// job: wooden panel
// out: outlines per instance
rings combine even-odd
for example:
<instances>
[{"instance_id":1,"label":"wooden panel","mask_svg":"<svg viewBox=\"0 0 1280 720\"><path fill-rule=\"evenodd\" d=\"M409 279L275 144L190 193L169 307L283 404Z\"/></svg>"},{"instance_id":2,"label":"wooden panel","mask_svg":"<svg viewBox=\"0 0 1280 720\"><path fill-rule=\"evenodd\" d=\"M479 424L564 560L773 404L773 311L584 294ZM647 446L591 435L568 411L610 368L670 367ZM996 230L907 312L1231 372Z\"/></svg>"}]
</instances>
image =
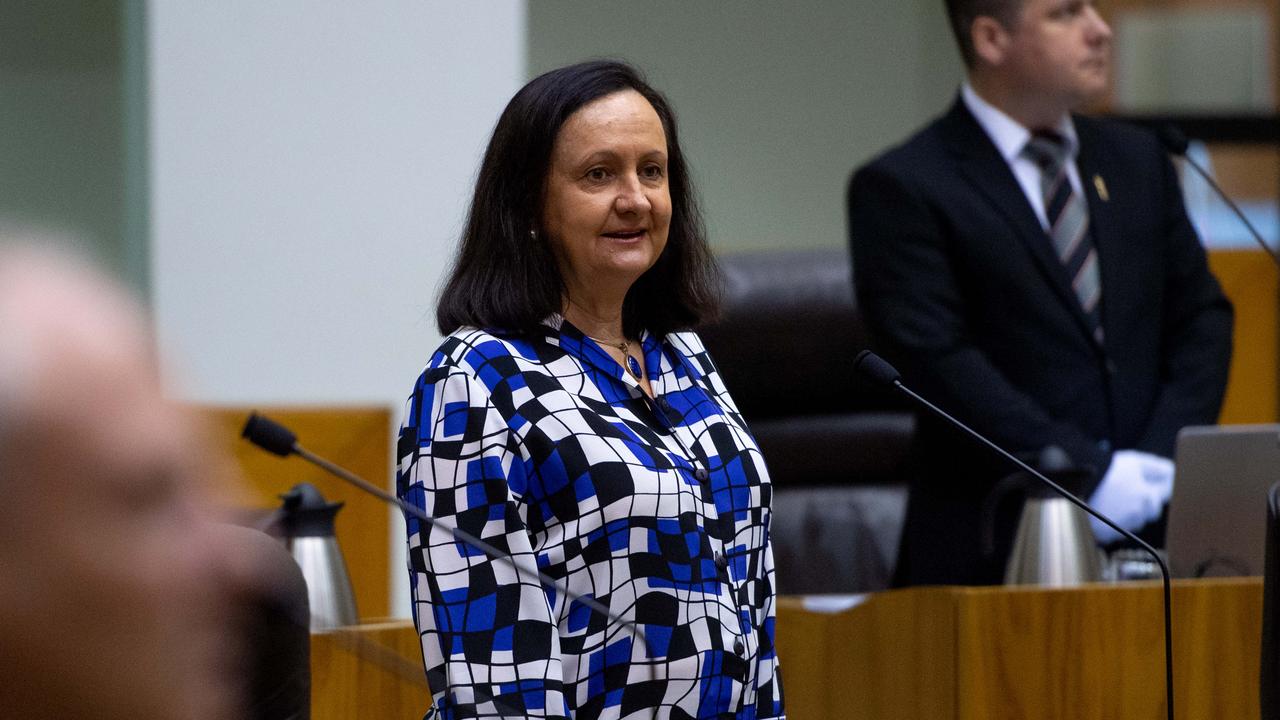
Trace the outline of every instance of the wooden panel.
<instances>
[{"instance_id":1,"label":"wooden panel","mask_svg":"<svg viewBox=\"0 0 1280 720\"><path fill-rule=\"evenodd\" d=\"M1280 189L1280 146L1244 145L1224 143L1210 143L1208 149L1211 157L1213 174L1226 193L1239 203L1249 201L1269 200L1273 202L1280 201L1276 196Z\"/></svg>"},{"instance_id":2,"label":"wooden panel","mask_svg":"<svg viewBox=\"0 0 1280 720\"><path fill-rule=\"evenodd\" d=\"M1102 719L1159 718L1165 715L1164 667L1161 592L1157 582L1066 590L1009 590L998 588L959 591L960 718L1098 718ZM1261 623L1261 584L1259 580L1176 582L1173 597L1175 701L1180 717L1258 718L1258 681Z\"/></svg>"},{"instance_id":3,"label":"wooden panel","mask_svg":"<svg viewBox=\"0 0 1280 720\"><path fill-rule=\"evenodd\" d=\"M830 702L830 665L828 647L831 641L831 629L834 624L833 615L818 614L805 611L800 598L781 598L778 605L775 638L777 652L780 658L784 697L788 717L792 720L818 720L822 718L837 717Z\"/></svg>"},{"instance_id":4,"label":"wooden panel","mask_svg":"<svg viewBox=\"0 0 1280 720\"><path fill-rule=\"evenodd\" d=\"M1100 591L1052 592L1018 590L964 596L959 621L963 659L960 684L965 688L962 718L992 717L987 711L1000 706L999 717L1076 718L1158 718L1161 714L1163 691L1162 633L1159 594L1148 588L1106 588Z\"/></svg>"},{"instance_id":5,"label":"wooden panel","mask_svg":"<svg viewBox=\"0 0 1280 720\"><path fill-rule=\"evenodd\" d=\"M955 717L956 598L948 588L925 588L906 591L893 591L869 596L864 603L851 611L834 614L808 611L800 598L781 598L778 605L777 642L787 714L791 720L822 720L829 718Z\"/></svg>"},{"instance_id":6,"label":"wooden panel","mask_svg":"<svg viewBox=\"0 0 1280 720\"><path fill-rule=\"evenodd\" d=\"M1174 636L1176 703L1182 717L1258 718L1260 713L1259 697L1262 603L1261 580L1247 582L1223 581L1175 586L1173 601L1176 610ZM1224 640L1237 643L1234 648L1226 647Z\"/></svg>"},{"instance_id":7,"label":"wooden panel","mask_svg":"<svg viewBox=\"0 0 1280 720\"><path fill-rule=\"evenodd\" d=\"M245 482L226 500L238 507L264 510L280 506L279 496L298 482L310 482L329 500L346 503L337 516L334 530L349 569L359 615L364 620L389 616L389 589L390 513L395 511L385 504L296 457L280 458L261 450L240 438L240 432L251 408L221 407L204 409L213 428L211 435L233 457ZM263 407L257 410L293 429L304 447L349 469L373 483L392 488L392 411L384 408L335 408L313 409Z\"/></svg>"},{"instance_id":8,"label":"wooden panel","mask_svg":"<svg viewBox=\"0 0 1280 720\"><path fill-rule=\"evenodd\" d=\"M311 651L313 720L350 720L354 718L377 718L381 720L420 720L430 705L430 695L424 675L418 635L410 621L397 621L383 624L366 625L312 636Z\"/></svg>"},{"instance_id":9,"label":"wooden panel","mask_svg":"<svg viewBox=\"0 0 1280 720\"><path fill-rule=\"evenodd\" d=\"M1280 372L1280 277L1270 257L1261 250L1214 250L1209 253L1209 264L1235 309L1234 347L1228 386L1220 421L1225 424L1277 423L1278 376Z\"/></svg>"},{"instance_id":10,"label":"wooden panel","mask_svg":"<svg viewBox=\"0 0 1280 720\"><path fill-rule=\"evenodd\" d=\"M1157 719L1165 717L1161 589L1157 582L1052 590L1033 588L919 588L875 594L853 609L837 613L812 612L797 598L779 599L777 637L788 717L792 720L862 719L995 720L1034 718ZM1175 581L1173 593L1175 696L1179 718L1258 718L1262 590L1260 578ZM404 621L312 637L313 715L318 719L358 717L420 718L429 697L421 677L418 637L411 623Z\"/></svg>"},{"instance_id":11,"label":"wooden panel","mask_svg":"<svg viewBox=\"0 0 1280 720\"><path fill-rule=\"evenodd\" d=\"M857 716L871 718L908 717L954 717L957 694L957 654L955 625L956 601L950 592L937 588L918 591L895 591L874 596L852 613L846 622L836 623L831 634L834 650L829 664L831 699L828 717L854 717L847 713L849 708L858 708Z\"/></svg>"}]
</instances>

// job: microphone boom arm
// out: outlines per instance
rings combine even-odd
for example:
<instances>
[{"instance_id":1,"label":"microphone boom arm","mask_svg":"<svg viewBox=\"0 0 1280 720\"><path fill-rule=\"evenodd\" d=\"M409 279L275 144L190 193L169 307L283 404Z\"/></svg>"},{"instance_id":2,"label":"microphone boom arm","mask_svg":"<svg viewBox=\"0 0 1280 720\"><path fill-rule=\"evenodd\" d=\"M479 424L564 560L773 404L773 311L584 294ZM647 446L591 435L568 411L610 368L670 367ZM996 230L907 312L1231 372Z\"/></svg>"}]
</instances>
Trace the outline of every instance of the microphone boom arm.
<instances>
[{"instance_id":1,"label":"microphone boom arm","mask_svg":"<svg viewBox=\"0 0 1280 720\"><path fill-rule=\"evenodd\" d=\"M1207 170L1188 154L1189 141L1185 135L1173 125L1165 125L1157 131L1157 136L1168 152L1180 158L1207 182L1210 187L1244 225L1258 245L1269 254L1273 261L1280 267L1280 251L1269 246L1242 210L1216 181Z\"/></svg>"},{"instance_id":2,"label":"microphone boom arm","mask_svg":"<svg viewBox=\"0 0 1280 720\"><path fill-rule=\"evenodd\" d=\"M902 383L898 372L886 361L868 350L862 350L854 360L855 368L880 384L892 386L953 426L963 430L967 434L1040 481L1069 501L1138 545L1153 557L1161 570L1163 585L1164 635L1167 720L1174 720L1174 706L1171 609L1171 580L1167 565L1154 548L1101 513L1029 465L946 412Z\"/></svg>"},{"instance_id":3,"label":"microphone boom arm","mask_svg":"<svg viewBox=\"0 0 1280 720\"><path fill-rule=\"evenodd\" d=\"M1182 159L1214 189L1216 193L1228 206L1245 226L1260 247L1270 255L1275 263L1280 267L1280 252L1267 244L1262 237L1260 233L1233 199L1225 192L1211 175L1198 163L1188 155L1184 155Z\"/></svg>"},{"instance_id":4,"label":"microphone boom arm","mask_svg":"<svg viewBox=\"0 0 1280 720\"><path fill-rule=\"evenodd\" d=\"M552 588L571 601L578 602L604 617L628 629L648 648L647 639L642 629L632 621L619 617L598 601L575 592L556 580L536 569L527 567L508 554L501 551L470 533L447 524L338 465L309 451L298 442L293 434L282 426L254 412L246 423L242 436L273 454L284 456L295 454L363 491L397 507L404 512L432 527L447 531L456 539L479 550L492 559L500 559L509 563L520 573L537 580L540 585Z\"/></svg>"}]
</instances>

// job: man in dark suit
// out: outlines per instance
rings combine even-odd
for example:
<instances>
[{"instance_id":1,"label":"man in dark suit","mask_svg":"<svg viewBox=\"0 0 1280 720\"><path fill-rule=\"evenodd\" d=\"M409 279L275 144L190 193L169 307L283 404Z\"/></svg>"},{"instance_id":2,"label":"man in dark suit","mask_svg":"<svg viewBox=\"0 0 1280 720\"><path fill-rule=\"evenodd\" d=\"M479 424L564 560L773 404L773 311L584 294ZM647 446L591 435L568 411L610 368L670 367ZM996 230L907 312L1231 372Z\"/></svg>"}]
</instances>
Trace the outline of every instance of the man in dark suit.
<instances>
[{"instance_id":1,"label":"man in dark suit","mask_svg":"<svg viewBox=\"0 0 1280 720\"><path fill-rule=\"evenodd\" d=\"M1181 426L1214 422L1221 406L1230 354L1232 315L1186 215L1174 169L1155 138L1139 129L1071 114L1107 87L1111 32L1091 3L1080 0L948 0L947 9L969 72L959 97L946 115L855 173L847 193L857 295L879 348L912 386L1004 447L1030 457L1055 444L1094 475L1074 488L1132 530L1155 535L1172 486L1174 440ZM1011 468L954 431L922 416L898 574L900 584L987 584L1001 581L1015 516L984 508L993 487ZM984 551L983 531L995 516L996 552ZM1104 545L1118 536L1095 523L1095 533Z\"/></svg>"}]
</instances>

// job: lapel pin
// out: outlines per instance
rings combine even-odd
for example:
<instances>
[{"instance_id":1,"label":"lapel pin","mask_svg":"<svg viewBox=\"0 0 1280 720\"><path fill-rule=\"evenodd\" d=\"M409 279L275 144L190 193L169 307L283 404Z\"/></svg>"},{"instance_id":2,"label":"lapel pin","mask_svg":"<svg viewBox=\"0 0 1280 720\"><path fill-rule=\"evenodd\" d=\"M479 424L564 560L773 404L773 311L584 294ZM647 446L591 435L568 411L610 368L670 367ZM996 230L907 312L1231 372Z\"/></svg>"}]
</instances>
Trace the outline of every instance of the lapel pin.
<instances>
[{"instance_id":1,"label":"lapel pin","mask_svg":"<svg viewBox=\"0 0 1280 720\"><path fill-rule=\"evenodd\" d=\"M1109 201L1109 193L1105 182L1100 175L1095 174L1093 177L1093 183L1097 193L1101 200L1105 202Z\"/></svg>"}]
</instances>

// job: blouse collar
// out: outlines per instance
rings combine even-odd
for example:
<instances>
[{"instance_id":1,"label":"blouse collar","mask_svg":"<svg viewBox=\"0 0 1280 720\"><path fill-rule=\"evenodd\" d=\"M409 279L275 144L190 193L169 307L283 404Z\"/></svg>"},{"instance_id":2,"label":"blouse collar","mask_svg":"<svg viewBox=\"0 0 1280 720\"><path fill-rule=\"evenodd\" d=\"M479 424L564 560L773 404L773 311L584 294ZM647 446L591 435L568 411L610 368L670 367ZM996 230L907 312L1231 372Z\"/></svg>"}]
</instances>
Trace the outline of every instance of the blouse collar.
<instances>
[{"instance_id":1,"label":"blouse collar","mask_svg":"<svg viewBox=\"0 0 1280 720\"><path fill-rule=\"evenodd\" d=\"M590 338L560 314L552 314L542 322L547 342L561 348L564 352L616 381L640 391L638 382L628 374L618 362L594 340ZM668 376L675 371L672 360L677 360L684 371L694 378L701 378L704 374L696 363L692 362L670 344L647 330L642 330L639 340L650 382L656 393L662 393L660 387Z\"/></svg>"}]
</instances>

